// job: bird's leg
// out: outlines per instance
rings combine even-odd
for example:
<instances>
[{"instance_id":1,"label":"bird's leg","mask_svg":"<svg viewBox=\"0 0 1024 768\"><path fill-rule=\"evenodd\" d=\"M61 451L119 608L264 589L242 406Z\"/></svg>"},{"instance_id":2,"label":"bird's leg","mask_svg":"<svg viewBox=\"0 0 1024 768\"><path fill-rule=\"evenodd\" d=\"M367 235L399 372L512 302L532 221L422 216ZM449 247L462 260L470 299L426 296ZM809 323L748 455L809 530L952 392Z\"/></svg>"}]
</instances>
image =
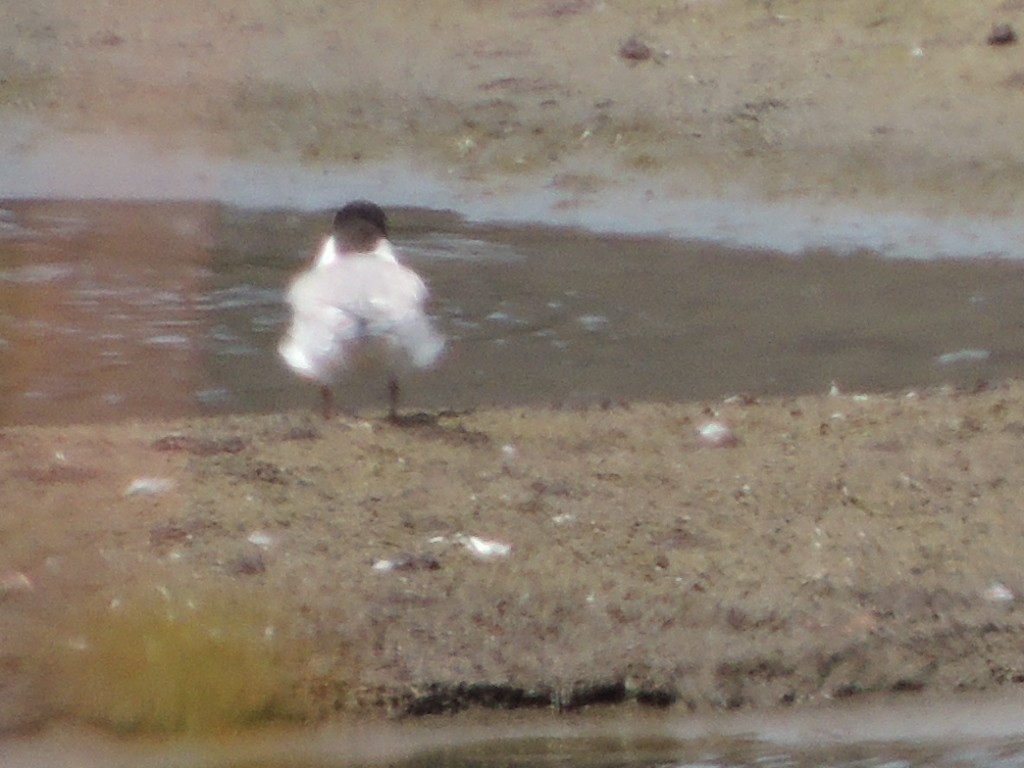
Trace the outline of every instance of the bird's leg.
<instances>
[{"instance_id":1,"label":"bird's leg","mask_svg":"<svg viewBox=\"0 0 1024 768\"><path fill-rule=\"evenodd\" d=\"M391 376L388 381L389 403L389 413L388 417L390 421L397 422L398 416L397 412L400 390L399 384L397 378Z\"/></svg>"},{"instance_id":2,"label":"bird's leg","mask_svg":"<svg viewBox=\"0 0 1024 768\"><path fill-rule=\"evenodd\" d=\"M333 391L331 387L323 384L320 389L322 398L322 413L324 421L330 421L333 416Z\"/></svg>"}]
</instances>

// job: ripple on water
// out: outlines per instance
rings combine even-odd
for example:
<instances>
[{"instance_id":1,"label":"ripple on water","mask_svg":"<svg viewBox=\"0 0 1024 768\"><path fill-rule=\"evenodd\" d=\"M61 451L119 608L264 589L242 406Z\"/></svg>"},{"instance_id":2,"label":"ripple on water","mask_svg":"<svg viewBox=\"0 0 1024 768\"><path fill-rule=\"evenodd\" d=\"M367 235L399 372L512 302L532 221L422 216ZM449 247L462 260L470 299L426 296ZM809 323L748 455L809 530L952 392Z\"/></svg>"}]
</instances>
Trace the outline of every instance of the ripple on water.
<instances>
[{"instance_id":1,"label":"ripple on water","mask_svg":"<svg viewBox=\"0 0 1024 768\"><path fill-rule=\"evenodd\" d=\"M69 278L74 272L74 267L66 263L40 263L36 264L27 264L15 267L0 269L0 282L28 285L43 285L55 283Z\"/></svg>"},{"instance_id":2,"label":"ripple on water","mask_svg":"<svg viewBox=\"0 0 1024 768\"><path fill-rule=\"evenodd\" d=\"M525 261L526 255L512 245L462 236L454 237L450 235L428 233L415 240L398 243L406 259L410 261L479 261L511 263Z\"/></svg>"},{"instance_id":3,"label":"ripple on water","mask_svg":"<svg viewBox=\"0 0 1024 768\"><path fill-rule=\"evenodd\" d=\"M203 312L213 312L262 306L279 306L283 300L283 289L279 287L259 287L248 284L241 284L211 291L196 299L195 306Z\"/></svg>"},{"instance_id":4,"label":"ripple on water","mask_svg":"<svg viewBox=\"0 0 1024 768\"><path fill-rule=\"evenodd\" d=\"M193 345L189 337L177 334L165 334L147 337L144 341L144 343L155 346L164 347L174 347L187 348Z\"/></svg>"},{"instance_id":5,"label":"ripple on water","mask_svg":"<svg viewBox=\"0 0 1024 768\"><path fill-rule=\"evenodd\" d=\"M397 242L431 287L432 308L451 345L438 368L413 379L407 388L410 406L446 408L505 402L563 402L589 398L696 399L738 392L766 394L823 391L833 378L853 389L873 390L1019 375L1018 330L1024 323L1024 284L1012 262L897 262L859 257L790 259L657 239L595 236L576 230L472 226L442 213L398 211ZM202 220L215 224L177 226L175 205L88 204L88 216L76 212L81 203L44 201L0 208L0 224L33 231L32 240L0 239L0 371L18 370L23 375L0 377L0 399L25 404L7 412L6 418L40 423L138 414L155 417L199 412L270 410L310 407L309 386L291 376L277 358L276 345L288 315L281 296L299 261L291 257L322 235L323 215L234 209L210 204ZM340 384L338 399L353 409L381 408L379 386L357 379ZM151 369L181 389L172 398L153 398ZM403 215L418 222L402 232ZM64 207L68 216L42 216Z\"/></svg>"}]
</instances>

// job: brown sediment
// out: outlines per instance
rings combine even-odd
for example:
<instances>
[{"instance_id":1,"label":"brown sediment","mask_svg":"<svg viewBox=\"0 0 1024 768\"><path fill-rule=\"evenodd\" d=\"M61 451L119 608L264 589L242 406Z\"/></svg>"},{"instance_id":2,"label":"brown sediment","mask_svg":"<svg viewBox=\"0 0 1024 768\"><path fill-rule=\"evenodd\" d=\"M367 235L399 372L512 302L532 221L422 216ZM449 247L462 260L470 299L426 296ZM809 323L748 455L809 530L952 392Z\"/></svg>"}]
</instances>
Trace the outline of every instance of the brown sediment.
<instances>
[{"instance_id":1,"label":"brown sediment","mask_svg":"<svg viewBox=\"0 0 1024 768\"><path fill-rule=\"evenodd\" d=\"M745 0L695 0L685 3L573 3L570 13L544 5L398 2L366 13L361 5L304 2L282 9L264 0L221 11L191 0L174 13L94 1L69 15L65 0L47 0L8 13L0 102L5 116L29 116L54 129L75 132L119 131L170 148L195 147L228 157L285 158L320 166L397 158L436 168L450 178L514 185L516 178L595 172L611 184L639 172L658 194L706 198L746 191L770 200L846 201L872 210L1009 215L1022 211L1021 143L1016 127L1024 121L1024 100L1016 98L1021 69L1011 46L987 44L988 35L1007 40L1014 13L944 0L921 8L867 1L827 7L809 0L752 3Z\"/></svg>"},{"instance_id":2,"label":"brown sediment","mask_svg":"<svg viewBox=\"0 0 1024 768\"><path fill-rule=\"evenodd\" d=\"M627 701L692 710L790 706L877 691L983 691L1024 682L1016 598L1023 590L1019 444L1024 428L1024 387L1014 381L981 392L781 399L580 409L491 409L402 422L318 422L306 414L79 427L5 428L0 443L0 568L32 585L0 594L0 730L66 715L124 728L175 729L205 715L191 699L160 698L98 673L91 661L140 663L140 643L228 660L190 683L228 693L210 717L327 719L367 711L407 714L481 707L570 707ZM740 187L768 200L839 199L872 209L1013 216L1022 212L1020 67L1012 46L989 46L990 10L949 0L931 4L710 1L684 3L378 4L370 15L359 4L254 2L227 10L192 1L145 12L126 4L44 0L5 14L0 117L28 117L65 132L120 130L170 148L196 145L225 157L298 157L302 162L355 163L410 154L458 179L514 181L520 173L547 174L569 207L625 170L681 197L723 194ZM732 447L702 447L695 432L712 413L735 431ZM463 545L465 535L512 545L510 554L481 562ZM172 685L194 671L187 664L151 669L150 681ZM150 493L125 493L135 479L168 478ZM373 568L386 560L418 567Z\"/></svg>"},{"instance_id":3,"label":"brown sediment","mask_svg":"<svg viewBox=\"0 0 1024 768\"><path fill-rule=\"evenodd\" d=\"M1014 618L1024 537L1016 507L1024 470L1016 459L1024 423L1024 388L1014 381L974 393L939 391L897 396L828 396L679 405L649 403L570 409L498 409L406 419L320 423L307 413L104 426L6 429L1 470L7 516L3 530L5 565L25 575L33 588L4 595L4 690L34 693L6 701L6 727L62 714L125 727L123 712L97 705L91 690L116 686L88 663L90 652L136 661L140 643L183 642L205 649L202 627L237 644L215 650L231 660L209 684L230 692L237 676L261 681L259 691L239 683L237 704L247 716L320 721L359 713L420 714L469 708L576 707L627 702L697 711L789 706L874 692L990 690L1024 681L1018 653L1022 630ZM58 447L65 463L104 468L54 482L30 470ZM159 438L170 433L206 445L242 441L238 451L161 451ZM708 447L697 431L713 412L739 439L725 447ZM190 720L176 700L165 714L132 726L158 728ZM203 685L189 666L150 673L170 686L187 671L192 688ZM140 476L171 479L150 494L124 492ZM162 711L133 688L141 711ZM23 684L44 669L45 685Z\"/></svg>"}]
</instances>

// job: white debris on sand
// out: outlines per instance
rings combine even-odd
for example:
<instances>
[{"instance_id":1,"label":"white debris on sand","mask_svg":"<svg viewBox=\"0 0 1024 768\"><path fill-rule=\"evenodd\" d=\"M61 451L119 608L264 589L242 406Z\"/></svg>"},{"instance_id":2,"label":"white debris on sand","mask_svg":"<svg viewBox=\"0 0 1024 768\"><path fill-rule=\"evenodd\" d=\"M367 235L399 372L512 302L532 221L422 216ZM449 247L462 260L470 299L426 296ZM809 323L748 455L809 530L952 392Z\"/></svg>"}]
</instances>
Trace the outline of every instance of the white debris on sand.
<instances>
[{"instance_id":1,"label":"white debris on sand","mask_svg":"<svg viewBox=\"0 0 1024 768\"><path fill-rule=\"evenodd\" d=\"M502 464L502 471L506 473L511 472L513 466L516 462L518 458L518 450L513 444L509 443L502 446L501 450Z\"/></svg>"},{"instance_id":2,"label":"white debris on sand","mask_svg":"<svg viewBox=\"0 0 1024 768\"><path fill-rule=\"evenodd\" d=\"M174 486L174 480L164 477L138 477L131 482L124 491L124 496L133 496L156 495L170 491Z\"/></svg>"},{"instance_id":3,"label":"white debris on sand","mask_svg":"<svg viewBox=\"0 0 1024 768\"><path fill-rule=\"evenodd\" d=\"M0 599L12 595L32 591L34 587L32 582L27 575L20 571L9 571L0 573Z\"/></svg>"},{"instance_id":4,"label":"white debris on sand","mask_svg":"<svg viewBox=\"0 0 1024 768\"><path fill-rule=\"evenodd\" d=\"M718 448L734 447L739 444L739 440L734 431L730 426L719 420L711 420L700 425L697 430L699 442L705 447Z\"/></svg>"},{"instance_id":5,"label":"white debris on sand","mask_svg":"<svg viewBox=\"0 0 1024 768\"><path fill-rule=\"evenodd\" d=\"M485 539L475 536L460 535L455 539L464 546L475 557L482 560L491 560L506 557L511 553L511 545L498 541Z\"/></svg>"},{"instance_id":6,"label":"white debris on sand","mask_svg":"<svg viewBox=\"0 0 1024 768\"><path fill-rule=\"evenodd\" d=\"M275 541L273 537L268 533L264 531L254 531L247 536L247 541L263 550L268 550L274 545Z\"/></svg>"},{"instance_id":7,"label":"white debris on sand","mask_svg":"<svg viewBox=\"0 0 1024 768\"><path fill-rule=\"evenodd\" d=\"M982 595L985 600L996 603L1007 603L1015 600L1015 595L1007 586L1000 582L994 581L983 590Z\"/></svg>"}]
</instances>

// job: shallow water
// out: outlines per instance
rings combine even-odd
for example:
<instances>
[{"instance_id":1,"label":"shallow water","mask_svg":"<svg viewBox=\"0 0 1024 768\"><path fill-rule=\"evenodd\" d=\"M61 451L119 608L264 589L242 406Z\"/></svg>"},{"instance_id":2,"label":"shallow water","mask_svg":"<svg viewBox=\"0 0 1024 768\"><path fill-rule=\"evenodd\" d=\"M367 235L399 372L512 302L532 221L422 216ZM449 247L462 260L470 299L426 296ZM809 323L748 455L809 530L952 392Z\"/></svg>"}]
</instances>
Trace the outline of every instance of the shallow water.
<instances>
[{"instance_id":1,"label":"shallow water","mask_svg":"<svg viewBox=\"0 0 1024 768\"><path fill-rule=\"evenodd\" d=\"M611 712L566 715L509 713L484 715L484 724L468 724L461 718L333 727L305 732L273 732L215 739L127 740L77 728L54 727L44 733L0 740L0 752L6 768L41 768L73 761L80 768L158 767L165 768L344 768L385 764L397 768L825 768L1011 768L1024 765L1024 742L1018 727L1005 727L1017 718L1004 701L972 711L973 704L932 707L876 702L866 714L830 708L813 712L715 717L647 717ZM986 717L1000 711L995 728L985 722ZM903 738L891 738L902 727L909 734Z\"/></svg>"},{"instance_id":2,"label":"shallow water","mask_svg":"<svg viewBox=\"0 0 1024 768\"><path fill-rule=\"evenodd\" d=\"M826 392L834 379L847 391L913 388L1019 375L1024 368L1020 331L1024 324L1024 281L1017 261L975 260L907 261L816 252L797 257L665 239L618 237L557 228L471 225L447 213L396 209L393 234L407 261L423 273L433 290L435 315L452 342L441 366L403 383L408 408L457 408L506 403L581 403L642 399L689 400L747 394ZM0 204L0 424L55 423L316 407L316 392L287 373L274 349L284 324L283 287L322 237L328 214L236 208L214 203L146 203L11 201ZM384 382L364 374L339 385L337 400L348 408L379 412L385 402Z\"/></svg>"},{"instance_id":3,"label":"shallow water","mask_svg":"<svg viewBox=\"0 0 1024 768\"><path fill-rule=\"evenodd\" d=\"M579 743L554 743L538 740L466 750L443 751L404 763L409 768L440 766L447 768L824 768L960 768L980 766L1004 767L1024 765L1024 743L1017 741L988 743L957 747L903 743L875 744L870 743L821 747L786 748L743 739L711 740L675 746L653 743L625 747L594 741Z\"/></svg>"},{"instance_id":4,"label":"shallow water","mask_svg":"<svg viewBox=\"0 0 1024 768\"><path fill-rule=\"evenodd\" d=\"M251 210L280 207L307 212L338 205L346 199L367 198L391 208L402 206L457 210L471 221L575 227L591 232L693 239L740 248L767 248L793 256L818 248L845 254L866 251L897 258L1023 258L1024 223L1000 210L967 212L955 197L939 209L915 199L898 208L864 207L838 201L813 189L788 197L769 199L734 186L726 196L693 197L676 191L672 176L627 169L610 158L587 157L560 164L559 172L479 174L458 166L439 167L412 153L397 153L391 160L368 163L319 163L284 152L245 158L209 153L195 146L172 148L137 135L114 132L68 134L35 119L7 115L0 136L0 199L105 199L147 201L213 200Z\"/></svg>"}]
</instances>

